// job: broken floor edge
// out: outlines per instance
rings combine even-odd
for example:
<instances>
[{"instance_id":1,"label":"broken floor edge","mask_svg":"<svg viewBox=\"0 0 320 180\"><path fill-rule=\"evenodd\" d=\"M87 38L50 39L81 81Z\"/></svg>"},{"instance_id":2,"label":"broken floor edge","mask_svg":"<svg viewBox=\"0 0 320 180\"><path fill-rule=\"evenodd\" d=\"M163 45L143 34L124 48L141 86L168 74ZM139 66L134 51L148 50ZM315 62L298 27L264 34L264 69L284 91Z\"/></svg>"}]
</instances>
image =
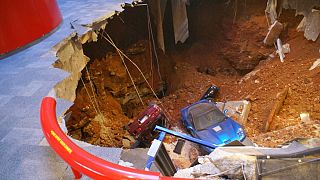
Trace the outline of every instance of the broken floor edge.
<instances>
[{"instance_id":1,"label":"broken floor edge","mask_svg":"<svg viewBox=\"0 0 320 180\"><path fill-rule=\"evenodd\" d=\"M54 86L54 90L57 97L67 100L73 103L76 97L76 90L79 81L82 75L81 72L86 66L90 60L83 52L82 45L88 42L92 42L92 41L96 42L98 35L94 32L106 28L109 19L111 19L115 16L124 11L122 4L125 2L119 4L119 9L117 9L112 12L108 12L104 15L94 20L90 23L86 24L74 25L77 27L74 31L61 41L55 45L54 45L52 49L57 59L55 61L52 65L54 68L58 68L68 72L70 75L61 81L60 81ZM73 56L75 53L75 49L72 50L67 58L59 54L70 43L72 47L79 45L78 46L78 58L80 57L83 61L83 63L79 69L75 70L71 70L67 68L54 66L56 62L66 62L72 66L80 62L77 58L72 60ZM131 3L138 2L142 1L132 0ZM66 87L67 84L72 84L72 87ZM72 22L69 24L73 26Z\"/></svg>"}]
</instances>

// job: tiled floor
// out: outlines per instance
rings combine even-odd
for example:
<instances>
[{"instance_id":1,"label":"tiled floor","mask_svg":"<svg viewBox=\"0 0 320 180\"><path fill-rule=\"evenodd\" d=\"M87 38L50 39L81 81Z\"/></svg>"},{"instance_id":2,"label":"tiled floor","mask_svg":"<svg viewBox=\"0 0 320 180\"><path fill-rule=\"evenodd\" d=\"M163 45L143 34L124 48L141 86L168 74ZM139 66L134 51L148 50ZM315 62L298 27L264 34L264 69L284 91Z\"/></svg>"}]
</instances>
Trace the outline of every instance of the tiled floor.
<instances>
[{"instance_id":1,"label":"tiled floor","mask_svg":"<svg viewBox=\"0 0 320 180\"><path fill-rule=\"evenodd\" d=\"M95 19L100 18L117 10L121 10L120 4L125 0L57 0L64 18L63 22L56 31L49 36L32 46L10 56L0 60L0 179L22 179L26 180L31 179L72 179L71 170L67 166L52 150L49 146L38 145L43 141L43 135L40 125L39 114L39 110L41 99L46 96L55 84L67 76L68 73L52 68L51 65L56 59L51 47L69 35L73 31L70 27L70 22L76 21L80 24L86 24L91 22ZM101 157L117 163L122 149L112 148L97 148L90 145L87 150ZM59 115L72 104L63 100L58 100L57 105L57 114Z\"/></svg>"}]
</instances>

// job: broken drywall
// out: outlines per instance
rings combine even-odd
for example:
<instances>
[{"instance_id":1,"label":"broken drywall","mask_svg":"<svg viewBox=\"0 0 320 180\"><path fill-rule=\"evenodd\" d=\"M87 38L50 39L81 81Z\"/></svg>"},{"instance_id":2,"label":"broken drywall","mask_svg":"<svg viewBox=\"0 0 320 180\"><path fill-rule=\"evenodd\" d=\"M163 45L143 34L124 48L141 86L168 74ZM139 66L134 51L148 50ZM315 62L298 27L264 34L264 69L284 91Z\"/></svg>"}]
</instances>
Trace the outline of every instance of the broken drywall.
<instances>
[{"instance_id":1,"label":"broken drywall","mask_svg":"<svg viewBox=\"0 0 320 180\"><path fill-rule=\"evenodd\" d=\"M90 59L83 54L82 45L77 39L75 32L72 35L65 39L54 47L57 49L56 57L57 55L58 59L53 65L55 67L66 71L70 73L70 76L56 84L54 88L58 98L62 98L70 101L74 101L76 96L76 92L75 91L78 85L81 75L82 70L86 65L89 60Z\"/></svg>"}]
</instances>

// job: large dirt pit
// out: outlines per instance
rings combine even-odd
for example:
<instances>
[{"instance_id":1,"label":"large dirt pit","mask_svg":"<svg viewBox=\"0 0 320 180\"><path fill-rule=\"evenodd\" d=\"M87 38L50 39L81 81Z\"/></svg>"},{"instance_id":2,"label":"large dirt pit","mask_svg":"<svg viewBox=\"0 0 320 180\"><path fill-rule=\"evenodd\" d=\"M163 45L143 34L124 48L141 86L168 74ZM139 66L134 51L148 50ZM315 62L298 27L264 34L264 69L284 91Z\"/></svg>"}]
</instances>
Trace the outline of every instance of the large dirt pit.
<instances>
[{"instance_id":1,"label":"large dirt pit","mask_svg":"<svg viewBox=\"0 0 320 180\"><path fill-rule=\"evenodd\" d=\"M146 6L127 7L124 12L110 20L105 30L98 31L98 41L83 44L84 54L91 59L82 72L82 77L78 84L76 100L68 112L72 112L71 117L67 124L68 132L73 138L102 146L127 147L131 138L124 128L149 102L157 102L168 114L171 126L183 130L180 115L180 109L198 100L211 84L215 84L221 89L217 100L221 101L240 100L247 99L252 104L245 129L247 136L255 143L261 146L273 147L295 138L302 138L319 137L320 107L320 67L309 70L314 61L319 57L320 38L315 42L306 40L301 32L297 32L296 28L302 19L302 16L295 16L295 10L283 10L279 20L286 28L281 35L282 42L290 44L290 53L286 54L285 61L281 63L274 46L268 47L262 43L268 31L268 22L265 13L266 1L257 1L253 0L241 1L197 0L192 2L187 8L190 35L186 42L175 44L169 2L164 17L164 34L166 53L157 48L157 59L154 50L148 22ZM279 112L273 119L268 132L265 132L265 126L278 94L285 89L289 91ZM138 69L111 45L110 38L140 69L154 91L153 93ZM310 113L310 122L301 121L300 113ZM137 89L143 103L142 104L136 91ZM157 31L152 23L153 32ZM149 22L153 22L152 15ZM160 98L155 98L154 93Z\"/></svg>"}]
</instances>

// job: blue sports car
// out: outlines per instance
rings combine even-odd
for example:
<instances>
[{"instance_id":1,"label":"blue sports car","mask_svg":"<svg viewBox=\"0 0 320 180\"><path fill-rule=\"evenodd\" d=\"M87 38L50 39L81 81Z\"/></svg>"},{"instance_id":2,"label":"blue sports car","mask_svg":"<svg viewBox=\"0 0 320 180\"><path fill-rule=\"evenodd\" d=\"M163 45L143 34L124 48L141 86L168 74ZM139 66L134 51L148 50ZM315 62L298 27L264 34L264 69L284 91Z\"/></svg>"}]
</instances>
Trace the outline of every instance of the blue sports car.
<instances>
[{"instance_id":1,"label":"blue sports car","mask_svg":"<svg viewBox=\"0 0 320 180\"><path fill-rule=\"evenodd\" d=\"M237 140L241 142L245 140L246 137L243 128L236 122L227 116L222 112L218 109L214 103L205 99L203 99L182 109L181 112L183 124L184 124L188 131L192 136L214 144L218 146L223 146ZM203 149L209 153L214 150L213 149L205 147Z\"/></svg>"}]
</instances>

